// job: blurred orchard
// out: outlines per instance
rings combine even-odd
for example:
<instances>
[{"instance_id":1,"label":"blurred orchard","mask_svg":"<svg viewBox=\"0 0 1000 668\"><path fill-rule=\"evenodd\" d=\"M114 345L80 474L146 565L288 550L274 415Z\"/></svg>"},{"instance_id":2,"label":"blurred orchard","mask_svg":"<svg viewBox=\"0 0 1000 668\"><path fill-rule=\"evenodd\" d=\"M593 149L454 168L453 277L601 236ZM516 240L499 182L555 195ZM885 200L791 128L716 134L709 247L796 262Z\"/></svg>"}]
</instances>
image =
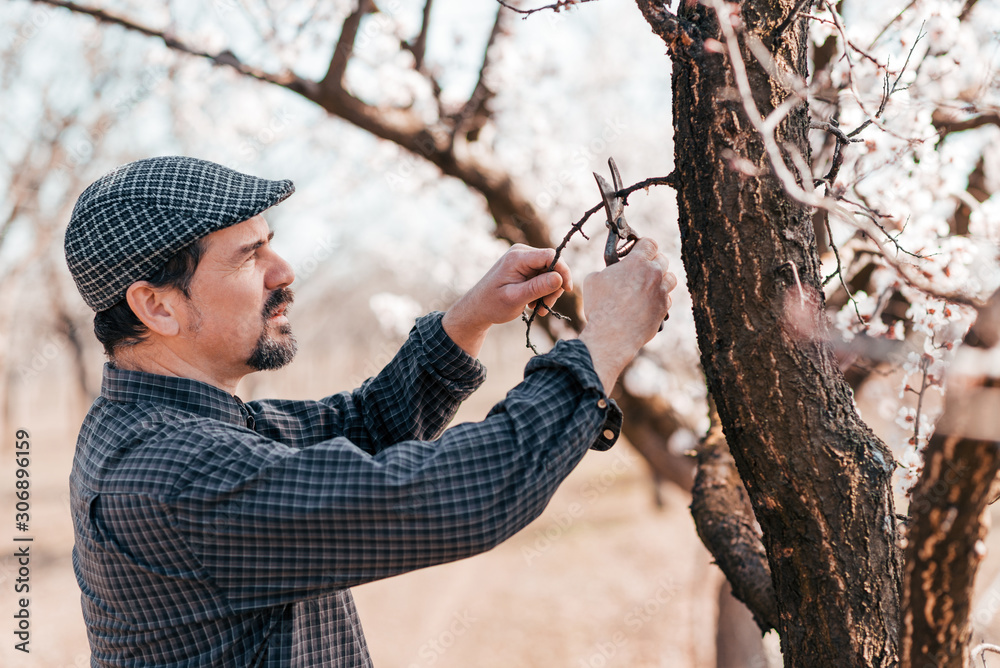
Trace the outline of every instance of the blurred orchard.
<instances>
[{"instance_id":1,"label":"blurred orchard","mask_svg":"<svg viewBox=\"0 0 1000 668\"><path fill-rule=\"evenodd\" d=\"M679 36L673 44L650 28L681 16L679 31L731 65L728 99L762 149L759 161L734 148L721 156L738 189L759 183L809 211L825 311L814 324L808 275L772 267L791 286L783 307L791 329L829 349L861 416L892 454L889 534L906 550L908 504L968 332L1000 284L1000 4L992 0L792 1L744 2L742 17L724 3L586 1L521 15L490 0L228 0L164 2L0 0L0 312L1 434L30 429L39 452L39 533L50 532L48 592L68 631L38 613L39 637L52 639L31 658L0 652L6 666L89 665L69 555L72 539L63 498L76 429L99 388L103 355L63 260L62 234L77 196L88 184L118 164L153 155L186 153L267 178L292 178L297 194L267 214L276 247L296 268L296 302L290 317L300 343L299 358L290 368L246 380L240 396L313 397L354 386L388 361L419 314L448 308L512 242L555 246L600 196L593 178L613 155L626 184L687 172L674 161L675 115L687 112L671 89L671 58L691 47ZM685 278L675 190L661 184L630 194L625 216L639 234L655 238L680 280L669 322L628 369L615 395L625 412L623 456L589 457L537 523L491 554L359 591L359 604L377 666L779 666L778 629L787 665L804 665L780 586L774 616L734 601L687 513L698 462L691 454L735 432L713 412ZM1000 665L989 643L1000 643L1000 564L985 533L975 544L985 555L958 631L960 655L940 655L929 665ZM491 383L458 419L477 419L517 381L528 357L523 322L498 328L484 354ZM771 35L807 30L808 77L796 75L767 40L753 37L756 6L770 4L790 19ZM563 251L578 283L601 266L605 233L602 209ZM560 303L570 322L537 322L530 339L543 350L580 328L579 302L570 297ZM788 109L769 117L754 77L741 87L739 66L759 69L790 92ZM808 105L808 144L795 148L775 131L784 116ZM775 569L776 543L755 523L747 493L736 484L750 532ZM885 631L887 649L868 665L891 665L902 623ZM443 585L451 580L482 590L483 601ZM959 373L990 375L988 355ZM723 29L712 37L684 26L716 26L720 15ZM9 595L9 562L0 569L4 597ZM905 596L885 608L905 618ZM5 436L0 451L9 460L12 437ZM853 653L837 665L864 665ZM3 481L3 509L14 502ZM754 104L763 121L751 128Z\"/></svg>"}]
</instances>

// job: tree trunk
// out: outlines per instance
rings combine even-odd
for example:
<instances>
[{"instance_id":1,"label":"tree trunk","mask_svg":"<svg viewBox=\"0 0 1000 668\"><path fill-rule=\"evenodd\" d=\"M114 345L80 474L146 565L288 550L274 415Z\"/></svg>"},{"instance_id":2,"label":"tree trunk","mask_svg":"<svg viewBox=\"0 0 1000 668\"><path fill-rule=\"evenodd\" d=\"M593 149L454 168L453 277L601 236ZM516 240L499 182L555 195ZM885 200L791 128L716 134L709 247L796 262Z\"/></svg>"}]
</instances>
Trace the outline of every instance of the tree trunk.
<instances>
[{"instance_id":1,"label":"tree trunk","mask_svg":"<svg viewBox=\"0 0 1000 668\"><path fill-rule=\"evenodd\" d=\"M904 578L900 668L961 668L970 664L971 612L976 574L986 552L987 512L1000 465L1000 423L996 409L1000 395L1000 380L987 352L1000 344L1000 290L978 312L977 321L967 335L950 374L944 411L924 452L924 465L919 479L911 492Z\"/></svg>"},{"instance_id":2,"label":"tree trunk","mask_svg":"<svg viewBox=\"0 0 1000 668\"><path fill-rule=\"evenodd\" d=\"M675 18L651 0L636 0L651 26L665 41L673 58L673 109L675 156L682 249L704 370L732 454L760 524L778 605L785 666L889 667L896 663L900 603L900 568L890 484L893 462L890 452L860 419L827 339L820 272L810 209L788 198L771 172L762 142L743 111L727 58L712 47L724 41L714 10L685 0ZM742 0L743 39L756 38L772 53L777 67L807 77L805 21L792 21L776 36L771 35L799 3L791 1ZM765 117L789 95L742 43L741 49L757 107ZM795 147L808 161L808 108L802 103L775 131L779 145Z\"/></svg>"},{"instance_id":3,"label":"tree trunk","mask_svg":"<svg viewBox=\"0 0 1000 668\"><path fill-rule=\"evenodd\" d=\"M995 432L991 438L965 438L955 435L935 433L924 451L924 472L911 495L911 523L906 552L904 612L900 668L963 668L970 664L971 614L975 576L986 553L984 541L988 530L984 519L992 484L1000 467L1000 455ZM995 408L997 395L991 394L990 402Z\"/></svg>"}]
</instances>

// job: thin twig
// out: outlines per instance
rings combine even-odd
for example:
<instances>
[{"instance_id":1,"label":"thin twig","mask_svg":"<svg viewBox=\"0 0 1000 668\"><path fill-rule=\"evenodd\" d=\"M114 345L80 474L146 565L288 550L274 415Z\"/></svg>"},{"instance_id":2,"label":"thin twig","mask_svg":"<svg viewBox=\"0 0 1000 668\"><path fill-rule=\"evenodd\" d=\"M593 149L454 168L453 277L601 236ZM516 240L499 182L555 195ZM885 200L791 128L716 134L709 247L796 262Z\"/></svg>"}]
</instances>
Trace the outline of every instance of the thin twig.
<instances>
[{"instance_id":1,"label":"thin twig","mask_svg":"<svg viewBox=\"0 0 1000 668\"><path fill-rule=\"evenodd\" d=\"M469 98L459 111L454 117L454 123L449 141L452 147L458 133L465 129L468 121L481 113L488 119L490 115L487 104L495 93L486 85L486 79L491 62L491 55L495 52L493 48L499 35L503 32L503 14L502 9L498 9L493 26L483 51L482 62L476 84Z\"/></svg>"},{"instance_id":2,"label":"thin twig","mask_svg":"<svg viewBox=\"0 0 1000 668\"><path fill-rule=\"evenodd\" d=\"M131 20L105 11L66 0L33 0L35 1L90 16L99 22L119 26L162 41L168 48L186 54L209 59L218 65L231 67L243 75L290 89L301 94L311 83L290 72L277 74L265 71L242 62L229 49L216 54L209 53L190 46L169 33L144 26Z\"/></svg>"},{"instance_id":3,"label":"thin twig","mask_svg":"<svg viewBox=\"0 0 1000 668\"><path fill-rule=\"evenodd\" d=\"M555 255L546 272L552 271L573 235L579 232L583 235L582 228L590 217L605 205L601 202L586 211L582 218L572 225L570 229L556 248ZM647 189L654 185L667 185L676 188L676 177L672 174L665 177L651 177L616 192L614 195L623 199L623 204L627 206L627 199L630 194L641 189ZM566 318L544 305L544 301L540 298L529 315L522 314L522 319L526 324L526 346L538 355L538 351L530 339L530 330L535 318L539 313L540 309L544 308L557 317Z\"/></svg>"},{"instance_id":4,"label":"thin twig","mask_svg":"<svg viewBox=\"0 0 1000 668\"><path fill-rule=\"evenodd\" d=\"M985 654L988 651L994 652L1000 654L1000 646L987 643L982 643L972 649L971 654L974 660L979 655L983 660L983 666L986 666Z\"/></svg>"},{"instance_id":5,"label":"thin twig","mask_svg":"<svg viewBox=\"0 0 1000 668\"><path fill-rule=\"evenodd\" d=\"M904 74L917 44L925 36L922 23L917 38L914 42L901 69L891 87L887 86L883 93L879 108L874 114L867 109L864 103L853 74L853 65L848 51L844 50L844 55L848 62L848 80L853 94L858 105L869 118L858 128L847 135L853 137L870 124L874 124L881 129L891 135L903 140L921 142L926 139L914 140L901 136L880 122L889 98L893 94L899 90L898 85ZM849 44L849 39L841 17L830 0L823 0L824 5L830 12L837 30L844 42ZM888 67L882 65L875 59L863 51L858 50L862 55L874 62L879 69L884 69L888 80Z\"/></svg>"},{"instance_id":6,"label":"thin twig","mask_svg":"<svg viewBox=\"0 0 1000 668\"><path fill-rule=\"evenodd\" d=\"M810 129L820 129L832 134L842 143L854 143L863 142L863 139L853 138L843 132L835 121L826 122L814 120L810 122Z\"/></svg>"},{"instance_id":7,"label":"thin twig","mask_svg":"<svg viewBox=\"0 0 1000 668\"><path fill-rule=\"evenodd\" d=\"M846 35L842 34L841 37L845 41L846 45L863 57L871 61L881 70L886 68L876 59L852 41L848 39ZM812 13L805 13L802 16L818 23L835 26L837 25L835 21Z\"/></svg>"},{"instance_id":8,"label":"thin twig","mask_svg":"<svg viewBox=\"0 0 1000 668\"><path fill-rule=\"evenodd\" d=\"M835 180L844 161L843 147L849 143L857 143L865 141L859 138L854 138L844 133L833 118L831 121L827 122L818 121L814 120L810 122L810 129L818 129L823 130L835 137L836 141L829 171L822 179L818 179L814 181L814 187L824 183L827 185L827 195L830 195L830 190Z\"/></svg>"},{"instance_id":9,"label":"thin twig","mask_svg":"<svg viewBox=\"0 0 1000 668\"><path fill-rule=\"evenodd\" d=\"M873 48L878 41L889 29L893 24L897 21L910 9L917 3L917 0L911 0L903 9L902 8L890 22L886 24L876 37L872 41L868 48Z\"/></svg>"},{"instance_id":10,"label":"thin twig","mask_svg":"<svg viewBox=\"0 0 1000 668\"><path fill-rule=\"evenodd\" d=\"M772 32L770 36L772 43L778 39L798 15L801 8L810 0L798 0L798 2L788 15Z\"/></svg>"},{"instance_id":11,"label":"thin twig","mask_svg":"<svg viewBox=\"0 0 1000 668\"><path fill-rule=\"evenodd\" d=\"M867 203L853 201L844 196L837 196L836 200L844 202L852 206L857 207L856 213L869 219L885 236L893 245L897 251L917 259L926 259L932 255L924 255L910 251L905 248L899 243L898 239L905 229L906 225L904 222L903 228L893 237L879 220L886 218L884 214L868 205Z\"/></svg>"},{"instance_id":12,"label":"thin twig","mask_svg":"<svg viewBox=\"0 0 1000 668\"><path fill-rule=\"evenodd\" d=\"M824 287L828 281L835 275L839 276L842 285L849 300L853 306L860 323L864 326L864 320L860 312L859 306L844 277L842 264L838 249L833 240L833 235L828 214L824 221L828 235L830 239L830 245L835 257L837 265L836 271L823 281Z\"/></svg>"},{"instance_id":13,"label":"thin twig","mask_svg":"<svg viewBox=\"0 0 1000 668\"><path fill-rule=\"evenodd\" d=\"M517 13L523 14L525 18L533 13L545 10L550 9L557 13L562 10L578 4L595 1L596 0L559 0L554 3L536 8L525 10L516 7L503 0L496 0L500 5Z\"/></svg>"},{"instance_id":14,"label":"thin twig","mask_svg":"<svg viewBox=\"0 0 1000 668\"><path fill-rule=\"evenodd\" d=\"M921 357L920 364L920 369L922 376L921 387L919 391L915 390L907 385L907 388L918 395L918 400L914 418L914 433L910 443L915 448L919 448L920 428L920 418L922 411L924 397L928 386L928 376L929 358L926 354Z\"/></svg>"}]
</instances>

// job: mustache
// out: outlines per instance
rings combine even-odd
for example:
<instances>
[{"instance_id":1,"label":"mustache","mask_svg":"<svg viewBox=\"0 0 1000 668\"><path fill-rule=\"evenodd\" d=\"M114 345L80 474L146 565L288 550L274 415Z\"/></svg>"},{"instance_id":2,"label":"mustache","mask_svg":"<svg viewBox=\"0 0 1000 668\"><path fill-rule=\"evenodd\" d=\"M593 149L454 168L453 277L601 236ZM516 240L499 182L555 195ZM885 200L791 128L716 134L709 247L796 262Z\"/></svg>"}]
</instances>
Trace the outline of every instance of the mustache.
<instances>
[{"instance_id":1,"label":"mustache","mask_svg":"<svg viewBox=\"0 0 1000 668\"><path fill-rule=\"evenodd\" d=\"M282 306L291 305L294 301L294 293L290 288L284 287L274 291L269 296L263 308L263 318L265 321L275 314Z\"/></svg>"}]
</instances>

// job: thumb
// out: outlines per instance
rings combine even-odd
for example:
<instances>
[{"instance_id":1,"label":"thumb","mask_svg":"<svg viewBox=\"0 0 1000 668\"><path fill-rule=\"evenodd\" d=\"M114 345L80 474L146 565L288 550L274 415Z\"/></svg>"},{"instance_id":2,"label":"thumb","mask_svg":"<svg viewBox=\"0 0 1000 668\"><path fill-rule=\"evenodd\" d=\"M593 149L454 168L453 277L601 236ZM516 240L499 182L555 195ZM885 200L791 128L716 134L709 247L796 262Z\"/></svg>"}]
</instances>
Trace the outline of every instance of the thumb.
<instances>
[{"instance_id":1,"label":"thumb","mask_svg":"<svg viewBox=\"0 0 1000 668\"><path fill-rule=\"evenodd\" d=\"M653 259L658 253L658 245L652 238L644 237L637 240L632 250L628 255L635 255L644 259L649 260Z\"/></svg>"},{"instance_id":2,"label":"thumb","mask_svg":"<svg viewBox=\"0 0 1000 668\"><path fill-rule=\"evenodd\" d=\"M552 271L534 277L526 282L515 285L517 298L519 302L524 304L532 302L540 298L550 295L561 287L563 280L561 276L556 272Z\"/></svg>"}]
</instances>

